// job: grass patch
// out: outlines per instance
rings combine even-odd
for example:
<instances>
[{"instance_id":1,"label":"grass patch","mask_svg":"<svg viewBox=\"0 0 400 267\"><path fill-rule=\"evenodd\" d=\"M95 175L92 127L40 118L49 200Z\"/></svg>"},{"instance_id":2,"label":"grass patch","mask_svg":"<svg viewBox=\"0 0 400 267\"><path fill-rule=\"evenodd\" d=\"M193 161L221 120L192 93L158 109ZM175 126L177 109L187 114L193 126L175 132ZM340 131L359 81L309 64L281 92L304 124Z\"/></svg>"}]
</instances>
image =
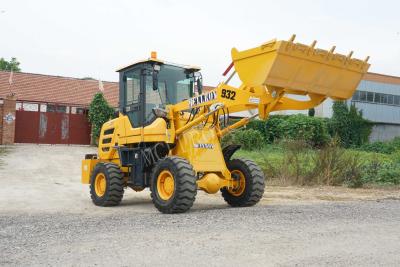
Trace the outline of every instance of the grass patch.
<instances>
[{"instance_id":1,"label":"grass patch","mask_svg":"<svg viewBox=\"0 0 400 267\"><path fill-rule=\"evenodd\" d=\"M375 186L391 186L400 184L400 152L389 154L341 148L334 139L324 147L316 149L309 146L306 142L295 140L285 140L277 144L266 145L260 149L252 151L240 150L234 154L234 157L253 159L263 170L268 184L279 185L346 185L350 187Z\"/></svg>"}]
</instances>

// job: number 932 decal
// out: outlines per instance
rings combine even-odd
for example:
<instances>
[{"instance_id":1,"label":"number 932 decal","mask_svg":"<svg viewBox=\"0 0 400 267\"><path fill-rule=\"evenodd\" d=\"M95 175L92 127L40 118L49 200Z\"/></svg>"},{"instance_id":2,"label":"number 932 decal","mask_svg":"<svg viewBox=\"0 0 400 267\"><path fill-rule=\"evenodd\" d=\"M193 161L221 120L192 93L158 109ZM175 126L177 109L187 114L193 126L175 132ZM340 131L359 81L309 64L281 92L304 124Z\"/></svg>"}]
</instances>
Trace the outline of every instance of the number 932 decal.
<instances>
[{"instance_id":1,"label":"number 932 decal","mask_svg":"<svg viewBox=\"0 0 400 267\"><path fill-rule=\"evenodd\" d=\"M236 92L232 90L226 89L222 89L221 92L221 97L224 98L231 100L235 100Z\"/></svg>"}]
</instances>

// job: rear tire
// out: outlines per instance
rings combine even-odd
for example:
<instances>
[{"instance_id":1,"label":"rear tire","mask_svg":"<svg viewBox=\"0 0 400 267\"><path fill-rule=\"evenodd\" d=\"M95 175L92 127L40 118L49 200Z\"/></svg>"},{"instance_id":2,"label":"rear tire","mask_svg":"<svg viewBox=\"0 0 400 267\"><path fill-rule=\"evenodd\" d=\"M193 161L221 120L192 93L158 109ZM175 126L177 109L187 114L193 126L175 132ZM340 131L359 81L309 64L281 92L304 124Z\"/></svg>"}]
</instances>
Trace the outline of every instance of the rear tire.
<instances>
[{"instance_id":1,"label":"rear tire","mask_svg":"<svg viewBox=\"0 0 400 267\"><path fill-rule=\"evenodd\" d=\"M151 197L155 206L160 212L168 214L175 213L183 213L190 209L194 203L197 192L197 188L195 172L189 162L185 159L175 156L167 157L157 163L153 171L150 189L151 189Z\"/></svg>"},{"instance_id":2,"label":"rear tire","mask_svg":"<svg viewBox=\"0 0 400 267\"><path fill-rule=\"evenodd\" d=\"M123 197L124 192L124 188L123 175L118 165L111 163L101 163L96 164L91 176L90 191L92 201L96 205L105 207L110 206L114 206L119 205Z\"/></svg>"},{"instance_id":3,"label":"rear tire","mask_svg":"<svg viewBox=\"0 0 400 267\"><path fill-rule=\"evenodd\" d=\"M240 179L240 177L245 180L241 184L240 188L233 189L221 188L222 195L225 201L230 205L234 207L243 207L252 206L258 203L261 199L264 193L265 185L265 181L263 173L259 166L254 162L250 160L244 159L233 159L227 162L227 168L231 171L232 175L236 174L236 179Z\"/></svg>"}]
</instances>

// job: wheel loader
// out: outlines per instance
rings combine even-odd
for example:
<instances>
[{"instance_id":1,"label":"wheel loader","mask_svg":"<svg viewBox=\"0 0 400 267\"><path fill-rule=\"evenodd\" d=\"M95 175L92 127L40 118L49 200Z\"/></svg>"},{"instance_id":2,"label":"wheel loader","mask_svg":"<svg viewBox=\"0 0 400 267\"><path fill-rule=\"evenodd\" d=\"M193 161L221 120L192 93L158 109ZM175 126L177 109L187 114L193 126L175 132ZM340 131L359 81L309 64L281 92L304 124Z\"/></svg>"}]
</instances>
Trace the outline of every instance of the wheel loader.
<instances>
[{"instance_id":1,"label":"wheel loader","mask_svg":"<svg viewBox=\"0 0 400 267\"><path fill-rule=\"evenodd\" d=\"M352 58L353 51L346 55L335 53L335 47L329 50L315 48L316 41L309 45L294 42L294 35L288 40L272 40L250 49L239 52L236 48L231 49L232 63L223 75L232 72L225 82L221 82L215 89L203 92L202 79L199 67L174 64L158 59L156 53L152 52L151 57L119 69L119 116L102 125L97 154L86 155L82 163L82 184L90 184L90 195L94 204L100 206L116 206L121 202L124 192L128 187L136 191L150 188L152 202L161 213L180 213L188 211L193 205L198 189L213 194L220 191L225 201L232 207L247 207L257 204L263 196L265 185L263 172L257 164L250 159L231 158L241 145L229 145L221 148L221 138L233 130L246 125L252 119L256 117L265 121L271 112L286 110L302 110L312 108L320 104L328 97L338 101L350 98L369 67L368 57L364 60ZM252 116L244 118L232 124L227 123L230 114L245 111L256 111ZM233 75L238 75L241 83L237 88L228 84Z\"/></svg>"}]
</instances>

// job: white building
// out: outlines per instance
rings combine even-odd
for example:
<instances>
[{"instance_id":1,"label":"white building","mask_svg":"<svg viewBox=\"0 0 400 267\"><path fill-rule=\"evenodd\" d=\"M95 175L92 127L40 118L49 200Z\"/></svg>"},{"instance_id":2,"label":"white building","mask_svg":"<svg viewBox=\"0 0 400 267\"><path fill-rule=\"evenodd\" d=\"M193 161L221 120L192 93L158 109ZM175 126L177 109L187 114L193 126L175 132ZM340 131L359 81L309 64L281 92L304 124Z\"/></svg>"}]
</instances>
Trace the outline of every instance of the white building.
<instances>
[{"instance_id":1,"label":"white building","mask_svg":"<svg viewBox=\"0 0 400 267\"><path fill-rule=\"evenodd\" d=\"M371 141L381 140L380 141L393 139L395 137L400 135L400 77L386 75L374 73L367 73L364 76L352 98L347 101L349 105L353 104L363 113L363 117L375 123L370 138ZM332 117L332 107L333 101L328 99L316 108L316 116L323 117Z\"/></svg>"},{"instance_id":2,"label":"white building","mask_svg":"<svg viewBox=\"0 0 400 267\"><path fill-rule=\"evenodd\" d=\"M370 138L371 141L381 141L393 139L395 137L400 135L400 77L386 75L375 73L366 73L363 78L353 96L352 99L347 100L348 105L354 104L360 111L362 109L363 117L373 122L374 126ZM315 108L315 116L322 117L331 117L333 101L332 99L327 99L320 105ZM275 112L272 114L308 114L308 110L304 110L300 111L287 111ZM232 114L231 115L235 117L248 117L258 110L254 110L253 112L243 112ZM294 96L292 97L301 100L303 96ZM304 101L308 98L304 97Z\"/></svg>"}]
</instances>

